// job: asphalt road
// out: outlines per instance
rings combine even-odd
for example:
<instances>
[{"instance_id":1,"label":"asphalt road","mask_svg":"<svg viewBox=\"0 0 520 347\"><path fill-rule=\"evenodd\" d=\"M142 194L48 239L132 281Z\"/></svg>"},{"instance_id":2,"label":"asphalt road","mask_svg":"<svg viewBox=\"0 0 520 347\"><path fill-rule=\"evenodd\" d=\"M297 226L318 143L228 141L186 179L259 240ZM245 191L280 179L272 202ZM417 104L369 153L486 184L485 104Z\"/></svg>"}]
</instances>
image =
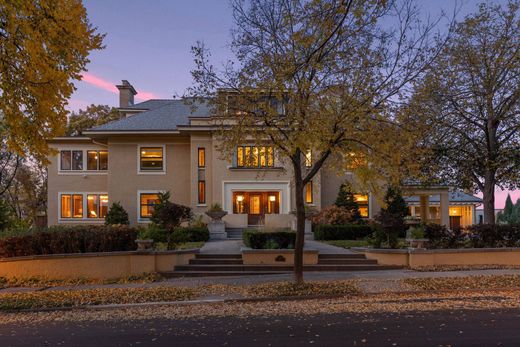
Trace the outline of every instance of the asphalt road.
<instances>
[{"instance_id":1,"label":"asphalt road","mask_svg":"<svg viewBox=\"0 0 520 347\"><path fill-rule=\"evenodd\" d=\"M490 310L474 311L442 311L401 314L333 314L296 317L287 316L281 317L217 318L169 320L163 319L134 321L130 322L105 322L99 321L75 323L47 323L43 325L0 325L0 346L194 346L283 346L306 345L329 346L520 346L520 310Z\"/></svg>"}]
</instances>

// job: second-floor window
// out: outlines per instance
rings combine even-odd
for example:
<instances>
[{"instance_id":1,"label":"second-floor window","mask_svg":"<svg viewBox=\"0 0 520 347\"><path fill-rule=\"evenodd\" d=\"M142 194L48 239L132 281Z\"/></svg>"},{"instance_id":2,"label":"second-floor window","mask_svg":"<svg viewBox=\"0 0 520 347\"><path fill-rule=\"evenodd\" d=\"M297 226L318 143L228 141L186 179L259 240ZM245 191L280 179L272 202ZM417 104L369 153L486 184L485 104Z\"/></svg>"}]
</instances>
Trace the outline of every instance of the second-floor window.
<instances>
[{"instance_id":1,"label":"second-floor window","mask_svg":"<svg viewBox=\"0 0 520 347\"><path fill-rule=\"evenodd\" d=\"M164 166L163 165L164 158L163 155L163 147L140 147L140 171L163 171Z\"/></svg>"},{"instance_id":2,"label":"second-floor window","mask_svg":"<svg viewBox=\"0 0 520 347\"><path fill-rule=\"evenodd\" d=\"M237 149L237 154L236 161L237 167L253 168L258 167L260 168L265 167L274 167L274 151L272 146L238 146Z\"/></svg>"},{"instance_id":3,"label":"second-floor window","mask_svg":"<svg viewBox=\"0 0 520 347\"><path fill-rule=\"evenodd\" d=\"M61 150L60 153L60 170L67 171L79 171L83 170L83 150Z\"/></svg>"},{"instance_id":4,"label":"second-floor window","mask_svg":"<svg viewBox=\"0 0 520 347\"><path fill-rule=\"evenodd\" d=\"M108 171L108 150L60 150L60 158L59 171L70 171L72 172L77 171Z\"/></svg>"},{"instance_id":5,"label":"second-floor window","mask_svg":"<svg viewBox=\"0 0 520 347\"><path fill-rule=\"evenodd\" d=\"M108 168L108 151L104 150L91 150L87 151L87 170L95 170L106 171Z\"/></svg>"}]
</instances>

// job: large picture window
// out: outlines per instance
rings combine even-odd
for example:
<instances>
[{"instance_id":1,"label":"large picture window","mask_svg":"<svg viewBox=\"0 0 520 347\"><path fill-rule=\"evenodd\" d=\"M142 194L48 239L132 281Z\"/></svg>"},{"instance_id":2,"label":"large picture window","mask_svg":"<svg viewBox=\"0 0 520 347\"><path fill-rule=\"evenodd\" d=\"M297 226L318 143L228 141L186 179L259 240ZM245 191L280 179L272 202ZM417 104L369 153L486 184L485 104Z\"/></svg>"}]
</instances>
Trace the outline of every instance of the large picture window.
<instances>
[{"instance_id":1,"label":"large picture window","mask_svg":"<svg viewBox=\"0 0 520 347\"><path fill-rule=\"evenodd\" d=\"M70 218L75 219L103 219L107 215L108 209L108 196L106 193L98 194L81 193L81 194L72 193L60 194L60 218L66 219Z\"/></svg>"},{"instance_id":2,"label":"large picture window","mask_svg":"<svg viewBox=\"0 0 520 347\"><path fill-rule=\"evenodd\" d=\"M252 168L274 167L274 152L272 146L237 146L237 152L236 163L237 167Z\"/></svg>"},{"instance_id":3,"label":"large picture window","mask_svg":"<svg viewBox=\"0 0 520 347\"><path fill-rule=\"evenodd\" d=\"M163 171L164 167L163 163L164 159L163 147L140 147L140 171Z\"/></svg>"},{"instance_id":4,"label":"large picture window","mask_svg":"<svg viewBox=\"0 0 520 347\"><path fill-rule=\"evenodd\" d=\"M159 202L159 197L158 193L141 193L140 196L140 218L143 219L150 218L152 215L154 210L154 206Z\"/></svg>"}]
</instances>

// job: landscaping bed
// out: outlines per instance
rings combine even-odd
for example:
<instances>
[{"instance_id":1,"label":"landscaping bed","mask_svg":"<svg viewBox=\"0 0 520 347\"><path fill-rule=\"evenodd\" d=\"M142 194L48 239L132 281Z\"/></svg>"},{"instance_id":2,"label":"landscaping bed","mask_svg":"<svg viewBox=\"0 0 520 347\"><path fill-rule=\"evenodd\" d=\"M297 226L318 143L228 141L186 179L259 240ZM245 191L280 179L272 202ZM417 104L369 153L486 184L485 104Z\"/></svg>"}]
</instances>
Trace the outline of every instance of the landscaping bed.
<instances>
[{"instance_id":1,"label":"landscaping bed","mask_svg":"<svg viewBox=\"0 0 520 347\"><path fill-rule=\"evenodd\" d=\"M294 249L296 234L295 232L288 229L259 230L253 229L245 229L243 232L243 241L246 246L253 249Z\"/></svg>"}]
</instances>

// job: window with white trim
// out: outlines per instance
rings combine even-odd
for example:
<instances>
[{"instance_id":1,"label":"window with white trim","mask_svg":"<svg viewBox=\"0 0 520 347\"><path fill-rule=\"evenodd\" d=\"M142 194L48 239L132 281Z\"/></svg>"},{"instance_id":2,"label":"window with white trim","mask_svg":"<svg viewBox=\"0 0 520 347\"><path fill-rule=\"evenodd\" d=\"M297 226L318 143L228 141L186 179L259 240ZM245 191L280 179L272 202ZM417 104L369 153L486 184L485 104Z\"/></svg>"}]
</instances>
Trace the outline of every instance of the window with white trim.
<instances>
[{"instance_id":1,"label":"window with white trim","mask_svg":"<svg viewBox=\"0 0 520 347\"><path fill-rule=\"evenodd\" d=\"M140 219L147 219L151 217L153 213L154 209L154 207L158 202L159 204L159 193L140 193L139 198L139 215Z\"/></svg>"},{"instance_id":2,"label":"window with white trim","mask_svg":"<svg viewBox=\"0 0 520 347\"><path fill-rule=\"evenodd\" d=\"M95 171L108 171L108 150L60 150L59 159L59 171L66 172Z\"/></svg>"},{"instance_id":3,"label":"window with white trim","mask_svg":"<svg viewBox=\"0 0 520 347\"><path fill-rule=\"evenodd\" d=\"M108 195L105 193L61 193L59 197L60 201L60 219L95 219L99 220L104 219L108 211Z\"/></svg>"},{"instance_id":4,"label":"window with white trim","mask_svg":"<svg viewBox=\"0 0 520 347\"><path fill-rule=\"evenodd\" d=\"M139 164L140 171L164 171L164 147L140 147L140 166Z\"/></svg>"}]
</instances>

